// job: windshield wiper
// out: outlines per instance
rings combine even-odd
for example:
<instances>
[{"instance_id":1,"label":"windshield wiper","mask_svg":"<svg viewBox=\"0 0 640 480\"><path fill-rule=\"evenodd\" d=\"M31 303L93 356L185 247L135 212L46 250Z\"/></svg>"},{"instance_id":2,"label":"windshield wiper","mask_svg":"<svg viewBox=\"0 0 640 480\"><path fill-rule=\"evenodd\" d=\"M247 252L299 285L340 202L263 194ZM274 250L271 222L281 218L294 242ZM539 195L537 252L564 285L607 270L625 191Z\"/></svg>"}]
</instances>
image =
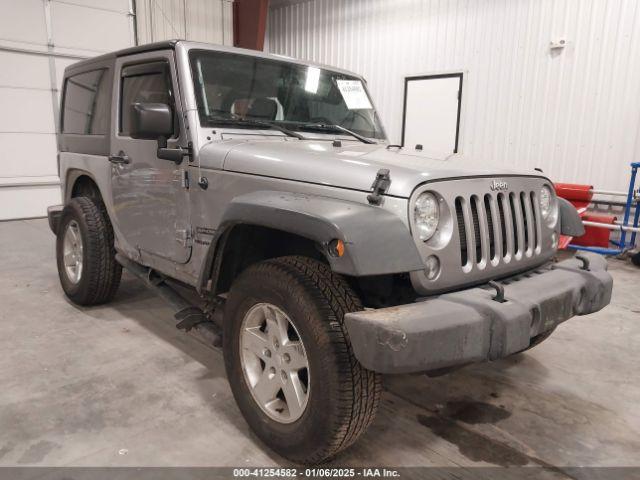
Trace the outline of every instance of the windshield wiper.
<instances>
[{"instance_id":1,"label":"windshield wiper","mask_svg":"<svg viewBox=\"0 0 640 480\"><path fill-rule=\"evenodd\" d=\"M218 126L224 125L245 126L250 126L259 127L277 130L290 137L293 137L302 140L306 140L306 137L296 132L276 124L266 121L247 119L234 118L216 117L209 117L208 120Z\"/></svg>"},{"instance_id":2,"label":"windshield wiper","mask_svg":"<svg viewBox=\"0 0 640 480\"><path fill-rule=\"evenodd\" d=\"M362 142L366 144L376 144L377 142L369 139L346 128L336 124L305 124L298 127L301 128L308 129L312 130L313 129L325 131L337 131L345 133L350 135L354 137Z\"/></svg>"}]
</instances>

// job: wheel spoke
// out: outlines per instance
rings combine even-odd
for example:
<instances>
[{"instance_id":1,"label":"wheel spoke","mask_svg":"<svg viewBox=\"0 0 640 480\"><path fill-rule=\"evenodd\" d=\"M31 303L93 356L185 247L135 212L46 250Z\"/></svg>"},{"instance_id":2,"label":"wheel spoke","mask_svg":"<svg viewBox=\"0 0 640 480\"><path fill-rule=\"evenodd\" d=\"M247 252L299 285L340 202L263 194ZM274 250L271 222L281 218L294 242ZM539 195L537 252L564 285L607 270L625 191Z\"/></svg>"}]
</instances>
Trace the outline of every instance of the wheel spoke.
<instances>
[{"instance_id":1,"label":"wheel spoke","mask_svg":"<svg viewBox=\"0 0 640 480\"><path fill-rule=\"evenodd\" d=\"M249 327L244 329L242 341L243 347L264 360L266 360L265 353L268 347L268 337L261 331L259 327Z\"/></svg>"},{"instance_id":2,"label":"wheel spoke","mask_svg":"<svg viewBox=\"0 0 640 480\"><path fill-rule=\"evenodd\" d=\"M304 368L308 368L308 361L304 349L303 345L298 341L289 341L284 348L284 353L288 354L289 361L286 367L294 371L297 371Z\"/></svg>"},{"instance_id":3,"label":"wheel spoke","mask_svg":"<svg viewBox=\"0 0 640 480\"><path fill-rule=\"evenodd\" d=\"M278 312L266 305L262 307L267 323L269 336L278 340L280 345L284 345L288 340L288 334L287 330L288 326L288 320Z\"/></svg>"},{"instance_id":4,"label":"wheel spoke","mask_svg":"<svg viewBox=\"0 0 640 480\"><path fill-rule=\"evenodd\" d=\"M274 374L269 373L269 368L266 368L257 383L253 388L253 392L255 396L262 405L265 406L275 399L277 394L281 387L281 385L277 378Z\"/></svg>"},{"instance_id":5,"label":"wheel spoke","mask_svg":"<svg viewBox=\"0 0 640 480\"><path fill-rule=\"evenodd\" d=\"M71 252L64 254L64 265L67 266L75 266L77 262L76 262L74 254Z\"/></svg>"},{"instance_id":6,"label":"wheel spoke","mask_svg":"<svg viewBox=\"0 0 640 480\"><path fill-rule=\"evenodd\" d=\"M69 233L71 237L74 244L77 244L78 242L78 234L76 228L75 228L72 226L70 226L69 229Z\"/></svg>"},{"instance_id":7,"label":"wheel spoke","mask_svg":"<svg viewBox=\"0 0 640 480\"><path fill-rule=\"evenodd\" d=\"M301 381L296 373L289 374L289 375L287 380L283 382L282 388L289 411L290 417L297 418L302 412L304 408L306 399L306 393Z\"/></svg>"}]
</instances>

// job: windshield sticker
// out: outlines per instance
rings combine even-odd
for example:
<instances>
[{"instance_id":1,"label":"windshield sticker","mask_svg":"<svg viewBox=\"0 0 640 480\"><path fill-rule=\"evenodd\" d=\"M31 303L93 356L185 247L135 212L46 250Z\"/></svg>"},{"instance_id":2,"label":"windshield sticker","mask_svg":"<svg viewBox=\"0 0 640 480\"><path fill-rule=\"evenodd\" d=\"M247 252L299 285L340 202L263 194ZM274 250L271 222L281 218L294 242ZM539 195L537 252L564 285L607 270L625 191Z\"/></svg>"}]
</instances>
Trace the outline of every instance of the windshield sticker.
<instances>
[{"instance_id":1,"label":"windshield sticker","mask_svg":"<svg viewBox=\"0 0 640 480\"><path fill-rule=\"evenodd\" d=\"M371 104L361 81L357 80L336 80L337 86L340 91L348 109L350 110L361 109L371 109L373 108Z\"/></svg>"}]
</instances>

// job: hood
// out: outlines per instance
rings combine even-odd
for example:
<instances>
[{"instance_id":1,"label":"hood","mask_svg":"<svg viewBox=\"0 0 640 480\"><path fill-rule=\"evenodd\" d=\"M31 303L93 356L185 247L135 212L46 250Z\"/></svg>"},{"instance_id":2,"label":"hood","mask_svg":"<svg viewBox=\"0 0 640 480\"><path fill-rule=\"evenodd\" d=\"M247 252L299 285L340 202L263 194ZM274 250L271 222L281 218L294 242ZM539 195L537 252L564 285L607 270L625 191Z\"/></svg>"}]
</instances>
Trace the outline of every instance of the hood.
<instances>
[{"instance_id":1,"label":"hood","mask_svg":"<svg viewBox=\"0 0 640 480\"><path fill-rule=\"evenodd\" d=\"M231 171L306 182L369 192L379 169L389 169L391 184L387 195L408 198L416 186L427 181L460 177L513 175L541 176L536 172L525 172L501 168L487 169L473 169L463 165L460 157L438 159L420 151L394 148L387 149L385 145L377 144L372 145L347 141L342 141L342 147L334 147L331 141L262 138L254 140L236 138L207 144L200 150L200 159L202 167L219 168Z\"/></svg>"}]
</instances>

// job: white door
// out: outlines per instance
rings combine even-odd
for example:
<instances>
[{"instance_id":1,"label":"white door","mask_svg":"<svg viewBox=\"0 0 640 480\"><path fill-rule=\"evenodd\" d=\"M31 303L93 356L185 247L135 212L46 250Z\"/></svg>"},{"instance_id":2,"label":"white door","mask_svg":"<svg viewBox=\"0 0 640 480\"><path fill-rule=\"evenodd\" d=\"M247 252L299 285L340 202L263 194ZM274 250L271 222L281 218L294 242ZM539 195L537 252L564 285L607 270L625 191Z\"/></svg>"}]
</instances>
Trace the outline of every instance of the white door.
<instances>
[{"instance_id":1,"label":"white door","mask_svg":"<svg viewBox=\"0 0 640 480\"><path fill-rule=\"evenodd\" d=\"M402 144L412 148L416 145L422 145L424 150L442 155L458 152L458 144L461 100L462 94L462 73L414 77L406 77L405 86L403 129L403 139Z\"/></svg>"}]
</instances>

